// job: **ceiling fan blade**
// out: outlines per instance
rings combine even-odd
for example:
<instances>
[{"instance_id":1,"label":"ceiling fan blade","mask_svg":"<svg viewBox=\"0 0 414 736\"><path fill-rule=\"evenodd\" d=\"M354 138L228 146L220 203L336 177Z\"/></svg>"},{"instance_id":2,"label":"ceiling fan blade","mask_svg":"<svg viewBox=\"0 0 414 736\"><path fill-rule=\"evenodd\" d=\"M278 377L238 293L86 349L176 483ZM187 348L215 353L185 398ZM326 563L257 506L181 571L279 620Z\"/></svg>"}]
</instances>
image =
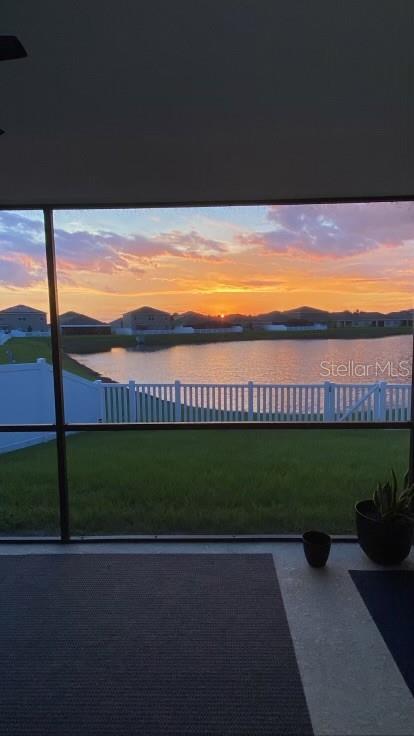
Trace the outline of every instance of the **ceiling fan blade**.
<instances>
[{"instance_id":1,"label":"ceiling fan blade","mask_svg":"<svg viewBox=\"0 0 414 736\"><path fill-rule=\"evenodd\" d=\"M9 60L27 57L27 53L23 46L17 38L16 36L0 35L0 61Z\"/></svg>"}]
</instances>

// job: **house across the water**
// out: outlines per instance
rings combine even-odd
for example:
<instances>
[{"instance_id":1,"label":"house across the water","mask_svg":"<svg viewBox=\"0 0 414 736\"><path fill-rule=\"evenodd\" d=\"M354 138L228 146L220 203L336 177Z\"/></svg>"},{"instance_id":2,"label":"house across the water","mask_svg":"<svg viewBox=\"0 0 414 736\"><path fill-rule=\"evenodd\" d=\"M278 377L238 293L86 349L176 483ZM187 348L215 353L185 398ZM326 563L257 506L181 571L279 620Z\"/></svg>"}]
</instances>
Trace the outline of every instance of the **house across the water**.
<instances>
[{"instance_id":1,"label":"house across the water","mask_svg":"<svg viewBox=\"0 0 414 736\"><path fill-rule=\"evenodd\" d=\"M0 331L7 332L19 331L24 333L41 332L47 333L48 329L46 312L35 308L24 305L18 305L0 310Z\"/></svg>"},{"instance_id":2,"label":"house across the water","mask_svg":"<svg viewBox=\"0 0 414 736\"><path fill-rule=\"evenodd\" d=\"M147 306L144 306L123 314L121 318L114 320L111 324L112 332L120 334L132 334L143 331L152 330L171 330L174 326L172 316L167 312Z\"/></svg>"},{"instance_id":3,"label":"house across the water","mask_svg":"<svg viewBox=\"0 0 414 736\"><path fill-rule=\"evenodd\" d=\"M347 311L330 314L329 326L336 328L343 328L350 327L354 328L369 327L413 327L413 310L400 310L402 311L385 314L378 312L353 312Z\"/></svg>"},{"instance_id":4,"label":"house across the water","mask_svg":"<svg viewBox=\"0 0 414 736\"><path fill-rule=\"evenodd\" d=\"M80 335L111 334L111 329L110 325L94 318L83 314L71 311L69 311L58 317L62 335Z\"/></svg>"}]
</instances>

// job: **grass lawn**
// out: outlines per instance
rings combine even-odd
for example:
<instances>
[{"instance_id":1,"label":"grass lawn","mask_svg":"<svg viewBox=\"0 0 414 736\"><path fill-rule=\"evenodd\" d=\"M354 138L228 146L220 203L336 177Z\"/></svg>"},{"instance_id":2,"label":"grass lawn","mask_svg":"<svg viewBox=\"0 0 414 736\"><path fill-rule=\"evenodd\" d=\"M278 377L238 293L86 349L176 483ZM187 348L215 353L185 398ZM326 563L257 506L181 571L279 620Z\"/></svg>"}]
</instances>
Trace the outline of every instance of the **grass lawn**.
<instances>
[{"instance_id":1,"label":"grass lawn","mask_svg":"<svg viewBox=\"0 0 414 736\"><path fill-rule=\"evenodd\" d=\"M95 533L256 532L298 532L311 526L334 532L353 532L353 506L355 501L370 496L376 481L387 477L392 465L400 478L408 467L409 432L402 430L299 430L215 431L90 433L68 437L68 461L71 498L71 519L73 533ZM54 532L57 528L56 444L51 443L0 455L0 534L29 531Z\"/></svg>"}]
</instances>

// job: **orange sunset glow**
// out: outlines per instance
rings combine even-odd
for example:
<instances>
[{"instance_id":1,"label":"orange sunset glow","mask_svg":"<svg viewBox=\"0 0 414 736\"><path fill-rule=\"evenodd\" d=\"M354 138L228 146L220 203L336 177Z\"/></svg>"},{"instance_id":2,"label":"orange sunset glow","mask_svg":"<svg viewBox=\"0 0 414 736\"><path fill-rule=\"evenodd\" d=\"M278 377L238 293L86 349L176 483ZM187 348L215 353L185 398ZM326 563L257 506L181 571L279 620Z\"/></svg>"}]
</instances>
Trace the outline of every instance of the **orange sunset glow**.
<instances>
[{"instance_id":1,"label":"orange sunset glow","mask_svg":"<svg viewBox=\"0 0 414 736\"><path fill-rule=\"evenodd\" d=\"M127 311L145 304L171 312L197 311L222 317L232 313L254 314L306 305L334 311L359 309L387 312L411 307L413 302L414 264L414 203L371 203L367 204L344 204L125 210L61 211L55 213L56 248L61 311L74 310L105 320L112 320ZM0 217L0 309L19 302L47 310L46 276L42 216L41 212L1 212Z\"/></svg>"}]
</instances>

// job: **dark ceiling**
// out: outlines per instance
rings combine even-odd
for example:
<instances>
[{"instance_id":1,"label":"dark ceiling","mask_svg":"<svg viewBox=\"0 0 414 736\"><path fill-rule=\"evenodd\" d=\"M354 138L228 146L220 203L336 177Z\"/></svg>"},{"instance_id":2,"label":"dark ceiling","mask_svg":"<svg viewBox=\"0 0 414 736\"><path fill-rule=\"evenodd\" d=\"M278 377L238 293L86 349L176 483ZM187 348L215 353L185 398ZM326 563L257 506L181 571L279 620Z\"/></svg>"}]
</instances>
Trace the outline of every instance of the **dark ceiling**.
<instances>
[{"instance_id":1,"label":"dark ceiling","mask_svg":"<svg viewBox=\"0 0 414 736\"><path fill-rule=\"evenodd\" d=\"M16 34L28 52L28 58L0 63L0 127L6 131L0 138L0 205L81 205L263 200L414 195L414 3L410 0L156 0L141 2L134 0L5 0L2 7L1 34Z\"/></svg>"}]
</instances>

